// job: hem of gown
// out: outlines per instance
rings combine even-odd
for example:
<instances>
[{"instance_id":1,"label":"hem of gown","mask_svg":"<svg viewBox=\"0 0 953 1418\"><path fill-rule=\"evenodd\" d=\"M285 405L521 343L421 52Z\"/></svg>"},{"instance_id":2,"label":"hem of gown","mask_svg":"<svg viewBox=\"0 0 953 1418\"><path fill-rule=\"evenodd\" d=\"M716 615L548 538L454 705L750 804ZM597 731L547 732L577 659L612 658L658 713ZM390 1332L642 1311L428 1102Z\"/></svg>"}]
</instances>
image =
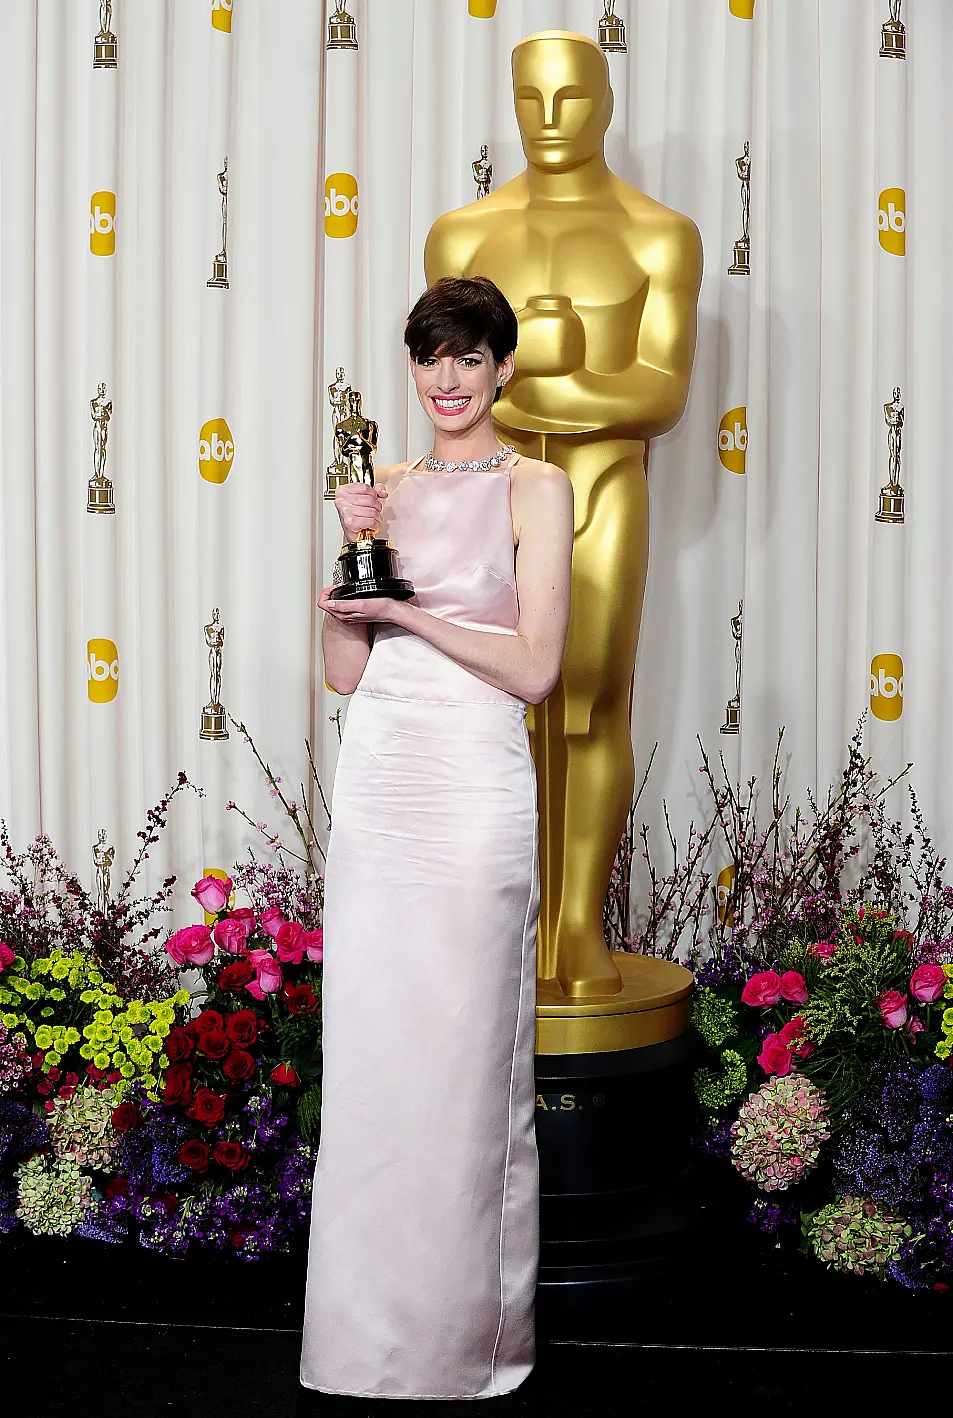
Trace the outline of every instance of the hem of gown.
<instances>
[{"instance_id":1,"label":"hem of gown","mask_svg":"<svg viewBox=\"0 0 953 1418\"><path fill-rule=\"evenodd\" d=\"M304 1379L299 1379L300 1386L311 1392L319 1392L336 1396L357 1397L368 1399L386 1399L412 1401L475 1401L499 1397L517 1391L532 1370L528 1370L526 1375L510 1388L500 1389L474 1394L444 1393L438 1394L387 1393L371 1390L340 1390L307 1383Z\"/></svg>"}]
</instances>

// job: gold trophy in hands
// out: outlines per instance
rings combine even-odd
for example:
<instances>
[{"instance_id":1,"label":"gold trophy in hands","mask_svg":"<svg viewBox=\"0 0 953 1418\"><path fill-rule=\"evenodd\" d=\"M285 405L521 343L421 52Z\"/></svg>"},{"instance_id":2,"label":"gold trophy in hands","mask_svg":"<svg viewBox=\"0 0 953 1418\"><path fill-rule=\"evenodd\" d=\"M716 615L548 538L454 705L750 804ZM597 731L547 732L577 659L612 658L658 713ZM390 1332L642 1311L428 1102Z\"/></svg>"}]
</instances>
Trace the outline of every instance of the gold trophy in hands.
<instances>
[{"instance_id":1,"label":"gold trophy in hands","mask_svg":"<svg viewBox=\"0 0 953 1418\"><path fill-rule=\"evenodd\" d=\"M412 598L415 592L412 582L397 575L397 555L392 543L371 528L360 530L355 542L346 542L337 560L333 579L335 584L329 598L336 600L382 597L404 600ZM362 413L362 396L358 390L347 390L347 415L335 425L335 464L347 467L348 482L361 482L372 488L375 484L373 459L378 443L378 424Z\"/></svg>"}]
</instances>

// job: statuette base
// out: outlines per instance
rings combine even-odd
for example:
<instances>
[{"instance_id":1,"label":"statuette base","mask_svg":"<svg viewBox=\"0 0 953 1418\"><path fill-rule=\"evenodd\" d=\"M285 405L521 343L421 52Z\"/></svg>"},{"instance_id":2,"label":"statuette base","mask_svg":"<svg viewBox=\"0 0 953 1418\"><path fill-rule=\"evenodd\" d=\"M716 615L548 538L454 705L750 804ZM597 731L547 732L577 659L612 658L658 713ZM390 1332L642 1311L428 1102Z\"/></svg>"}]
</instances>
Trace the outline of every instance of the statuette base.
<instances>
[{"instance_id":1,"label":"statuette base","mask_svg":"<svg viewBox=\"0 0 953 1418\"><path fill-rule=\"evenodd\" d=\"M118 64L118 41L115 35L111 34L102 38L98 37L94 41L94 54L93 69L108 68L116 68Z\"/></svg>"},{"instance_id":2,"label":"statuette base","mask_svg":"<svg viewBox=\"0 0 953 1418\"><path fill-rule=\"evenodd\" d=\"M880 57L892 57L905 60L905 29L895 29L886 24L882 28L882 44L880 52Z\"/></svg>"},{"instance_id":3,"label":"statuette base","mask_svg":"<svg viewBox=\"0 0 953 1418\"><path fill-rule=\"evenodd\" d=\"M108 479L97 481L95 477L88 482L88 491L87 512L94 514L115 514L114 491L112 482Z\"/></svg>"},{"instance_id":4,"label":"statuette base","mask_svg":"<svg viewBox=\"0 0 953 1418\"><path fill-rule=\"evenodd\" d=\"M740 731L740 704L735 700L731 700L726 707L726 720L724 725L720 728L720 733L725 734L738 734Z\"/></svg>"},{"instance_id":5,"label":"statuette base","mask_svg":"<svg viewBox=\"0 0 953 1418\"><path fill-rule=\"evenodd\" d=\"M229 284L227 276L227 258L223 252L214 258L213 267L213 277L207 281L207 286L217 288L228 288Z\"/></svg>"},{"instance_id":6,"label":"statuette base","mask_svg":"<svg viewBox=\"0 0 953 1418\"><path fill-rule=\"evenodd\" d=\"M396 552L391 543L382 537L371 540L346 543L337 560L334 589L329 593L332 600L342 600L387 597L399 600L409 600L416 592L410 581L397 575Z\"/></svg>"},{"instance_id":7,"label":"statuette base","mask_svg":"<svg viewBox=\"0 0 953 1418\"><path fill-rule=\"evenodd\" d=\"M749 243L743 238L734 243L734 263L727 269L729 274L749 276L751 271L749 262L750 252Z\"/></svg>"},{"instance_id":8,"label":"statuette base","mask_svg":"<svg viewBox=\"0 0 953 1418\"><path fill-rule=\"evenodd\" d=\"M905 497L904 490L898 485L888 485L880 491L880 505L875 517L876 522L896 524L905 522L904 503Z\"/></svg>"},{"instance_id":9,"label":"statuette base","mask_svg":"<svg viewBox=\"0 0 953 1418\"><path fill-rule=\"evenodd\" d=\"M224 740L229 738L226 722L226 712L223 706L210 704L202 710L202 726L198 737L203 740Z\"/></svg>"}]
</instances>

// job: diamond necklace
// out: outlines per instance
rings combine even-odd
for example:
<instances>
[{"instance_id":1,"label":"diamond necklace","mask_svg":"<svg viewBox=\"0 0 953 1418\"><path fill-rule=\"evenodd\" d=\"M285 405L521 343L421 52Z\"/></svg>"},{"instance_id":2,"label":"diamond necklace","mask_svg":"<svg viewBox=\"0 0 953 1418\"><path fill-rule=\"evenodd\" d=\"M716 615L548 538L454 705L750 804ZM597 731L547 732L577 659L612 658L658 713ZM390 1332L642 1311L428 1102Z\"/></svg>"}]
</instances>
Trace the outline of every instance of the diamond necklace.
<instances>
[{"instance_id":1,"label":"diamond necklace","mask_svg":"<svg viewBox=\"0 0 953 1418\"><path fill-rule=\"evenodd\" d=\"M488 471L498 466L516 451L515 446L509 445L503 445L493 457L485 459L477 459L466 462L444 462L433 457L432 453L427 455L424 461L427 468L432 471L453 471L457 470Z\"/></svg>"}]
</instances>

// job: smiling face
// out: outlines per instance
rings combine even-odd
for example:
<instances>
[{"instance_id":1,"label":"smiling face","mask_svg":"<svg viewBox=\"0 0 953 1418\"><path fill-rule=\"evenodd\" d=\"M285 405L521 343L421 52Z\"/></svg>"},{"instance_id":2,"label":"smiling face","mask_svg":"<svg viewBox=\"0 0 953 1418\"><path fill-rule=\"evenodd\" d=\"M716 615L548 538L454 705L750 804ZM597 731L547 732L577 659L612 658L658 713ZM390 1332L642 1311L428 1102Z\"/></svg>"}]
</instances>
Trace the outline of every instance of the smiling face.
<instances>
[{"instance_id":1,"label":"smiling face","mask_svg":"<svg viewBox=\"0 0 953 1418\"><path fill-rule=\"evenodd\" d=\"M488 346L484 344L472 352L456 356L442 355L411 357L410 366L419 402L437 430L457 435L470 433L490 416L498 386L509 378L513 369L513 356L509 355L498 365Z\"/></svg>"},{"instance_id":2,"label":"smiling face","mask_svg":"<svg viewBox=\"0 0 953 1418\"><path fill-rule=\"evenodd\" d=\"M513 71L515 106L525 155L530 165L550 171L569 171L603 152L604 137L611 118L613 102L605 56L597 45L585 37L562 32L544 32L518 44L513 53Z\"/></svg>"}]
</instances>

